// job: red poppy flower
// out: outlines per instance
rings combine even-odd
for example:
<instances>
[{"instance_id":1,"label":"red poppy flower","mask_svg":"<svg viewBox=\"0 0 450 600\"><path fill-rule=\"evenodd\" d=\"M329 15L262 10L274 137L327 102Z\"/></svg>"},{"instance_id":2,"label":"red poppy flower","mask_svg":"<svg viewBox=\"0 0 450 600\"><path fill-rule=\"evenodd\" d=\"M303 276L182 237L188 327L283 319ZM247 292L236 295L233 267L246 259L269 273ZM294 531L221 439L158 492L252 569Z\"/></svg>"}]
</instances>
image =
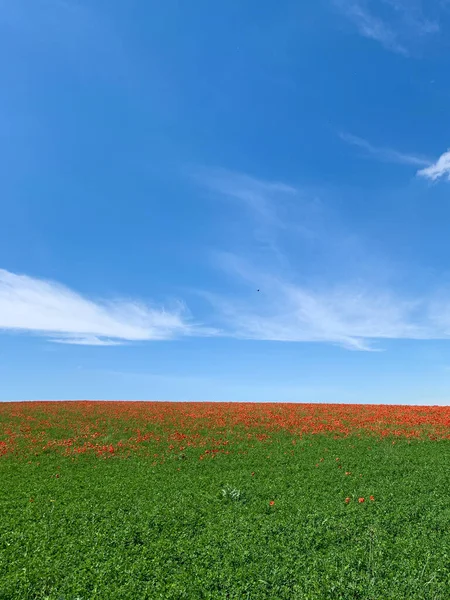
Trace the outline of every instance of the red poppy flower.
<instances>
[{"instance_id":1,"label":"red poppy flower","mask_svg":"<svg viewBox=\"0 0 450 600\"><path fill-rule=\"evenodd\" d=\"M345 503L348 504L349 503L351 499L348 497L346 498L345 499Z\"/></svg>"},{"instance_id":2,"label":"red poppy flower","mask_svg":"<svg viewBox=\"0 0 450 600\"><path fill-rule=\"evenodd\" d=\"M362 497L358 499L359 504L360 503L362 503L366 500Z\"/></svg>"},{"instance_id":3,"label":"red poppy flower","mask_svg":"<svg viewBox=\"0 0 450 600\"><path fill-rule=\"evenodd\" d=\"M373 495L370 495L370 499L369 497L370 501L374 501L375 499Z\"/></svg>"},{"instance_id":4,"label":"red poppy flower","mask_svg":"<svg viewBox=\"0 0 450 600\"><path fill-rule=\"evenodd\" d=\"M269 503L270 506L273 506L275 503L272 499Z\"/></svg>"}]
</instances>

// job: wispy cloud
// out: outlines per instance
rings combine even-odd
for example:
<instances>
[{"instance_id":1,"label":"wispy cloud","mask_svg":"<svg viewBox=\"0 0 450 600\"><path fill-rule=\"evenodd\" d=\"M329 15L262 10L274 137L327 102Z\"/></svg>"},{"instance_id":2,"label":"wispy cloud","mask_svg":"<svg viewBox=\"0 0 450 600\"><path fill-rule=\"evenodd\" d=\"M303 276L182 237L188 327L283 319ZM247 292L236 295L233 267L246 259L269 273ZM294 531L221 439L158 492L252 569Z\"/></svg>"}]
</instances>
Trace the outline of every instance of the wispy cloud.
<instances>
[{"instance_id":1,"label":"wispy cloud","mask_svg":"<svg viewBox=\"0 0 450 600\"><path fill-rule=\"evenodd\" d=\"M186 335L207 335L211 330L203 329L190 321L182 304L172 311L153 308L141 303L120 300L114 301L94 301L83 296L58 283L0 270L0 329L14 331L25 331L45 335L55 342L69 344L96 345L115 345L128 341L164 340Z\"/></svg>"},{"instance_id":2,"label":"wispy cloud","mask_svg":"<svg viewBox=\"0 0 450 600\"><path fill-rule=\"evenodd\" d=\"M288 231L295 231L297 235L305 238L313 235L305 219L294 223L285 216L291 211L306 212L311 209L310 204L306 203L299 189L285 182L265 180L242 173L222 168L202 168L190 169L189 174L198 185L207 190L212 200L220 200L233 211L240 217L229 220L233 222L229 237L231 245L238 243L249 252L265 252L267 257L281 264L286 262L286 258L279 248L280 240L285 237Z\"/></svg>"},{"instance_id":3,"label":"wispy cloud","mask_svg":"<svg viewBox=\"0 0 450 600\"><path fill-rule=\"evenodd\" d=\"M387 50L406 56L410 56L410 45L416 43L420 37L439 32L439 24L434 20L426 18L418 2L397 0L376 0L371 2L367 0L334 0L335 5L356 27L360 35L378 42Z\"/></svg>"},{"instance_id":4,"label":"wispy cloud","mask_svg":"<svg viewBox=\"0 0 450 600\"><path fill-rule=\"evenodd\" d=\"M421 322L420 317L423 307L421 302L397 298L388 292L374 289L369 285L359 284L325 285L319 289L303 286L271 274L254 269L235 256L228 256L223 264L248 285L252 293L233 297L226 297L208 294L208 298L222 316L226 325L235 337L241 338L293 342L325 342L337 344L349 349L360 350L374 350L372 341L382 339L428 339L435 336L428 322ZM256 285L260 291L255 293Z\"/></svg>"},{"instance_id":5,"label":"wispy cloud","mask_svg":"<svg viewBox=\"0 0 450 600\"><path fill-rule=\"evenodd\" d=\"M198 168L193 173L195 180L203 186L208 188L212 191L246 206L252 215L262 221L272 226L281 224L277 215L277 204L290 197L298 196L298 190L294 187L285 183L264 181L247 175L220 168Z\"/></svg>"},{"instance_id":6,"label":"wispy cloud","mask_svg":"<svg viewBox=\"0 0 450 600\"><path fill-rule=\"evenodd\" d=\"M338 229L318 227L314 247L300 248L287 237L296 229L292 213L282 217L276 206L279 196L272 197L273 189L284 189L284 184L263 182L251 177L241 176L240 182L244 181L258 192L256 204L254 194L246 207L258 215L263 205L265 214L276 215L272 222L285 226L282 238L287 244L286 262L291 268L285 269L264 254L254 260L232 251L215 254L215 267L236 282L229 293L204 292L204 296L213 308L213 314L224 333L235 338L287 342L318 342L335 344L351 350L377 350L379 341L404 339L417 340L450 339L450 293L438 297L432 290L420 298L397 290L388 281L392 275L390 261L385 261L387 279L377 277L367 265L373 264L373 251L366 252L363 246L347 245L347 235ZM227 193L241 197L246 203L247 195L236 193L236 188L230 184L234 177L227 175ZM354 253L363 255L356 270L352 270ZM411 156L395 154L395 159L413 164ZM311 258L314 264L314 274L307 273L305 267ZM286 186L297 199L302 196L299 190L291 186ZM335 270L335 247L340 265ZM331 244L332 263L328 263ZM326 261L318 262L318 255ZM317 276L322 268L322 277Z\"/></svg>"},{"instance_id":7,"label":"wispy cloud","mask_svg":"<svg viewBox=\"0 0 450 600\"><path fill-rule=\"evenodd\" d=\"M253 268L235 256L227 256L221 264L247 284L250 293L226 297L212 294L206 296L220 315L230 335L238 338L287 342L325 342L339 345L347 349L365 351L378 349L374 342L385 339L397 340L402 339L417 340L450 339L450 301L445 297L438 300L435 296L416 298L402 297L388 290L381 290L368 283L343 283L339 285L322 285L319 289L299 284ZM260 291L255 293L256 285Z\"/></svg>"},{"instance_id":8,"label":"wispy cloud","mask_svg":"<svg viewBox=\"0 0 450 600\"><path fill-rule=\"evenodd\" d=\"M196 168L191 173L196 183L210 191L212 195L225 199L239 211L241 215L245 212L249 220L245 226L245 236L248 240L253 234L254 241L266 243L273 251L277 252L278 239L285 236L287 231L305 238L313 238L316 234L310 223L315 220L316 215L321 212L321 202L314 190L307 190L286 182L265 180L243 173L221 168L204 168ZM292 219L293 212L297 218Z\"/></svg>"},{"instance_id":9,"label":"wispy cloud","mask_svg":"<svg viewBox=\"0 0 450 600\"><path fill-rule=\"evenodd\" d=\"M437 161L429 166L418 171L417 175L427 178L433 181L445 176L450 180L450 150L448 150L441 155Z\"/></svg>"},{"instance_id":10,"label":"wispy cloud","mask_svg":"<svg viewBox=\"0 0 450 600\"><path fill-rule=\"evenodd\" d=\"M406 48L398 41L398 37L396 33L385 21L371 13L365 3L352 0L337 0L335 3L342 11L355 25L361 35L378 42L387 49L406 56L409 54Z\"/></svg>"},{"instance_id":11,"label":"wispy cloud","mask_svg":"<svg viewBox=\"0 0 450 600\"><path fill-rule=\"evenodd\" d=\"M123 345L125 342L108 339L102 339L98 337L91 335L85 335L75 336L68 334L61 334L57 337L49 338L49 341L56 343L73 345L92 346L116 346Z\"/></svg>"},{"instance_id":12,"label":"wispy cloud","mask_svg":"<svg viewBox=\"0 0 450 600\"><path fill-rule=\"evenodd\" d=\"M374 146L366 140L348 133L342 132L338 136L345 142L360 148L366 152L370 156L382 162L395 163L408 165L428 167L431 165L431 161L422 156L399 152L389 148Z\"/></svg>"}]
</instances>

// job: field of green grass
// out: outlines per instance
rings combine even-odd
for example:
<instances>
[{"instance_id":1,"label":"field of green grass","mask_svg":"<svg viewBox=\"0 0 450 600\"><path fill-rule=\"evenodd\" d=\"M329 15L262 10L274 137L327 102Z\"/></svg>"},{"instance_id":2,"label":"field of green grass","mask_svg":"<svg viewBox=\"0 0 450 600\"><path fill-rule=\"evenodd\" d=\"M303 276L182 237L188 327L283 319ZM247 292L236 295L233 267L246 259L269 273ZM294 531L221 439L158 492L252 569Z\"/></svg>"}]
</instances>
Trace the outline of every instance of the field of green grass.
<instances>
[{"instance_id":1,"label":"field of green grass","mask_svg":"<svg viewBox=\"0 0 450 600\"><path fill-rule=\"evenodd\" d=\"M450 599L450 410L445 408L309 405L122 403L63 402L59 403L5 403L0 406L0 600L127 600L230 599L236 600L365 599Z\"/></svg>"}]
</instances>

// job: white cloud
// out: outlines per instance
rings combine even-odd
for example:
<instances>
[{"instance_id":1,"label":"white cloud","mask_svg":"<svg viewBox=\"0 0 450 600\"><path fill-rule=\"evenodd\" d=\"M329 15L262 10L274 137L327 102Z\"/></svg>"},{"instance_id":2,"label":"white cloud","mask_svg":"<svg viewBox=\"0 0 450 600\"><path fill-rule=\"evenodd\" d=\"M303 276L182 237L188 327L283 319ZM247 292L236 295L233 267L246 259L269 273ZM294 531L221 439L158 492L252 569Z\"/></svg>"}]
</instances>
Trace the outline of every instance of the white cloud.
<instances>
[{"instance_id":1,"label":"white cloud","mask_svg":"<svg viewBox=\"0 0 450 600\"><path fill-rule=\"evenodd\" d=\"M396 0L373 1L365 0L334 0L334 3L338 8L349 20L353 22L360 35L378 42L387 50L406 56L410 55L410 45L417 43L418 39L424 36L437 33L440 29L438 23L425 17L420 2ZM386 10L390 12L386 16Z\"/></svg>"},{"instance_id":2,"label":"white cloud","mask_svg":"<svg viewBox=\"0 0 450 600\"><path fill-rule=\"evenodd\" d=\"M258 217L262 205L265 213L274 216L269 222L283 228L282 242L290 249L288 256L278 249L285 262L273 262L266 253L258 253L256 269L234 252L216 254L216 267L244 286L233 286L233 292L216 294L207 291L203 294L213 308L214 314L226 334L235 338L287 342L319 342L336 344L351 350L377 350L377 341L385 339L429 340L450 338L450 294L444 295L437 301L436 293L430 291L423 297L411 297L405 292L395 292L388 280L394 278L391 261L378 262L373 250L355 240L350 245L347 238L354 239L337 223L330 223L322 204L319 219L310 221L316 234L313 245L300 247L296 227L296 210L281 217L279 209L280 196L273 191L285 189L282 183L272 184L241 175L237 178L227 171L226 184L216 187L242 202ZM414 164L423 159L390 151L389 158ZM297 200L303 196L297 188L287 187ZM317 276L322 268L327 276L320 281ZM310 259L315 266L312 270L305 268ZM241 245L234 237L231 243ZM375 152L383 152L368 145Z\"/></svg>"},{"instance_id":3,"label":"white cloud","mask_svg":"<svg viewBox=\"0 0 450 600\"><path fill-rule=\"evenodd\" d=\"M307 237L313 235L307 224L307 219L292 221L286 218L286 214L293 211L306 213L312 203L306 203L299 189L283 182L263 180L243 173L236 172L222 168L208 168L204 167L190 170L190 176L201 186L209 191L211 199L220 200L228 206L235 209L239 217L234 219L226 217L231 225L229 238L232 245L239 243L241 248L246 247L248 251L264 252L279 264L286 263L286 257L279 249L280 240L285 237L287 231L295 232L298 236ZM226 226L224 221L221 226Z\"/></svg>"},{"instance_id":4,"label":"white cloud","mask_svg":"<svg viewBox=\"0 0 450 600\"><path fill-rule=\"evenodd\" d=\"M434 181L441 177L446 176L450 181L450 150L448 150L444 153L443 153L435 163L425 168L418 171L417 175L427 178Z\"/></svg>"},{"instance_id":5,"label":"white cloud","mask_svg":"<svg viewBox=\"0 0 450 600\"><path fill-rule=\"evenodd\" d=\"M124 342L111 340L112 339L102 339L98 337L90 335L74 336L65 334L61 334L57 337L49 338L49 341L62 344L78 345L101 346L116 346L123 345Z\"/></svg>"},{"instance_id":6,"label":"white cloud","mask_svg":"<svg viewBox=\"0 0 450 600\"><path fill-rule=\"evenodd\" d=\"M231 335L240 338L289 342L323 342L334 343L353 350L373 350L373 341L383 339L445 339L450 337L450 304L433 305L428 301L417 299L405 299L388 292L375 289L369 285L355 284L330 285L317 289L296 284L272 275L253 270L237 257L231 256L220 264L248 284L252 291L251 295L227 297L210 294L206 296L222 317ZM256 285L260 291L255 293Z\"/></svg>"},{"instance_id":7,"label":"white cloud","mask_svg":"<svg viewBox=\"0 0 450 600\"><path fill-rule=\"evenodd\" d=\"M4 330L33 332L50 336L51 340L59 343L91 345L116 345L125 341L163 340L185 335L206 335L214 333L210 330L203 330L186 320L182 306L171 312L167 312L163 309L155 309L140 303L120 300L103 302L91 300L58 283L16 274L0 269L0 329Z\"/></svg>"},{"instance_id":8,"label":"white cloud","mask_svg":"<svg viewBox=\"0 0 450 600\"><path fill-rule=\"evenodd\" d=\"M225 197L236 200L240 203L245 205L252 215L270 225L277 225L276 205L279 198L294 197L298 193L298 189L284 183L263 181L247 175L219 168L204 168L195 170L194 177L200 184Z\"/></svg>"},{"instance_id":9,"label":"white cloud","mask_svg":"<svg viewBox=\"0 0 450 600\"><path fill-rule=\"evenodd\" d=\"M373 340L385 337L427 337L427 332L408 318L409 312L415 308L415 303L399 302L387 294L379 293L349 285L330 284L319 291L292 283L298 273L298 257L294 269L284 253L277 247L277 251L283 260L273 263L270 256L264 254L262 268L254 269L232 252L216 256L219 268L249 287L242 296L204 293L214 309L226 334L239 338L293 342L320 342L335 343L350 349L365 350L371 349ZM333 248L333 259L336 252L344 256L348 242L346 234L317 220L318 214L301 211L302 223L297 224L298 210L289 211L282 216L281 206L285 200L285 191L296 200L295 209L301 204L306 204L299 189L280 183L264 182L252 177L223 170L217 170L214 177L209 175L208 184L212 189L240 201L257 219L263 214L269 228L283 228L282 243L289 243L288 236L292 233L297 249L300 241L298 230L306 224L306 229L312 228L313 250L317 261L317 253L324 255ZM200 182L205 183L205 175ZM280 264L284 273L280 274ZM319 215L323 216L322 206Z\"/></svg>"},{"instance_id":10,"label":"white cloud","mask_svg":"<svg viewBox=\"0 0 450 600\"><path fill-rule=\"evenodd\" d=\"M356 1L340 0L335 3L355 25L362 36L377 41L387 49L403 55L407 56L408 52L404 46L397 40L397 35L386 22L371 13L363 2Z\"/></svg>"},{"instance_id":11,"label":"white cloud","mask_svg":"<svg viewBox=\"0 0 450 600\"><path fill-rule=\"evenodd\" d=\"M367 141L359 137L346 133L340 133L339 136L345 142L358 147L366 151L370 155L376 159L385 162L403 164L417 166L424 166L429 167L431 163L428 159L415 155L402 153L392 149L374 146Z\"/></svg>"}]
</instances>

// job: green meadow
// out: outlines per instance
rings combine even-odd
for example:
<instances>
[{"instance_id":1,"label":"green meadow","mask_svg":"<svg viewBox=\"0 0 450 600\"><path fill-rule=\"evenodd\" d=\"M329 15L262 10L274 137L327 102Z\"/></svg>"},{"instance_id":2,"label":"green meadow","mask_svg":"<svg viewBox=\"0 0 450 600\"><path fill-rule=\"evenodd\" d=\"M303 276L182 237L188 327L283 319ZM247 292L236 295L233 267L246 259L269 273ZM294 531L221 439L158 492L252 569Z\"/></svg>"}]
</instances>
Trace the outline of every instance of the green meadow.
<instances>
[{"instance_id":1,"label":"green meadow","mask_svg":"<svg viewBox=\"0 0 450 600\"><path fill-rule=\"evenodd\" d=\"M348 433L344 438L329 433L296 435L280 428L255 436L237 425L210 445L205 425L194 434L197 443L170 443L162 436L169 424L147 422L141 445L118 453L117 446L125 431L136 428L136 421L106 419L96 440L111 444L115 451L66 452L66 446L44 443L43 429L32 445L20 439L20 423L24 421L24 413L15 418L2 408L3 440L15 439L14 448L0 456L0 600L126 600L231 599L236 600L365 599L450 599L450 441L444 438L414 437ZM60 440L67 438L68 422L58 428L62 413L52 422L46 420L47 439ZM80 408L71 440L80 435L83 412Z\"/></svg>"}]
</instances>

